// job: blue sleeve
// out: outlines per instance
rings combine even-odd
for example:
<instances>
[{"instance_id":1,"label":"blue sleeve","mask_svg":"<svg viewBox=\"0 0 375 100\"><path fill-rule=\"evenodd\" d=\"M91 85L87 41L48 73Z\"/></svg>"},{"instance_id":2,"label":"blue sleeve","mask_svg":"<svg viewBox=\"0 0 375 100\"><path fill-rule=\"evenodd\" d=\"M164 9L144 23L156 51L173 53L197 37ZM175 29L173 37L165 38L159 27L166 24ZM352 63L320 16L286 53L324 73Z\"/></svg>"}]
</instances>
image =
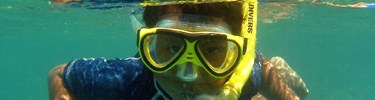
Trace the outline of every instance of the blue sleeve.
<instances>
[{"instance_id":1,"label":"blue sleeve","mask_svg":"<svg viewBox=\"0 0 375 100\"><path fill-rule=\"evenodd\" d=\"M257 52L256 51L256 56L255 61L251 75L252 87L257 91L259 91L260 86L261 82L262 73L263 61L263 57L261 53Z\"/></svg>"},{"instance_id":2,"label":"blue sleeve","mask_svg":"<svg viewBox=\"0 0 375 100\"><path fill-rule=\"evenodd\" d=\"M67 66L64 71L63 77L63 81L64 85L75 100L119 100L140 97L139 93L143 92L139 90L153 90L148 86L152 81L152 74L145 68L143 66L140 58L131 57L126 59L121 59L107 60L103 58L96 59L90 58L92 59L79 59L71 61Z\"/></svg>"}]
</instances>

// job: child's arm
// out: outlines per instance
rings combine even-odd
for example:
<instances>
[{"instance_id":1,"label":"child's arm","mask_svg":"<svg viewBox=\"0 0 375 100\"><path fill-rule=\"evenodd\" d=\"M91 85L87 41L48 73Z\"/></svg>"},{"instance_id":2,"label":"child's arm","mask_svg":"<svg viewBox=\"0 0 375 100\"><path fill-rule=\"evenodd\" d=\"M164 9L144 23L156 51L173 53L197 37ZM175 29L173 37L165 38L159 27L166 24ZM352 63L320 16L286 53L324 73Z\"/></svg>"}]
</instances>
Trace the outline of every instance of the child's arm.
<instances>
[{"instance_id":1,"label":"child's arm","mask_svg":"<svg viewBox=\"0 0 375 100\"><path fill-rule=\"evenodd\" d=\"M290 68L288 64L280 57L274 57L269 61L264 61L264 64L262 74L262 78L260 92L263 95L267 98L273 100L273 99L278 100L292 100L305 99L306 95L308 94L308 90L301 78L294 70Z\"/></svg>"},{"instance_id":2,"label":"child's arm","mask_svg":"<svg viewBox=\"0 0 375 100\"><path fill-rule=\"evenodd\" d=\"M123 59L117 58L112 60L108 60L104 58L87 58L77 59L72 61L67 64L61 65L52 70L49 75L49 81L50 99L59 100L66 100L75 99L79 100L83 99L88 100L119 100L124 98L135 99L139 99L152 98L148 95L140 96L139 93L152 93L152 88L146 87L152 83L152 76L148 69L144 68L139 58L137 57L128 57L130 58Z\"/></svg>"}]
</instances>

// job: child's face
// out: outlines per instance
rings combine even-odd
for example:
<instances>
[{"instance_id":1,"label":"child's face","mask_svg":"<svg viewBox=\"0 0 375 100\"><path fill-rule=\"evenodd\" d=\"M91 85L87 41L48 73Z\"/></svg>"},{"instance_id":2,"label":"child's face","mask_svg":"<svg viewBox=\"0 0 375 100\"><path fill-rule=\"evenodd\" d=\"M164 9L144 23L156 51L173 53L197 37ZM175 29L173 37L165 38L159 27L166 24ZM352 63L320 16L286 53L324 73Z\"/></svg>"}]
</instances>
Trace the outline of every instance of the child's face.
<instances>
[{"instance_id":1,"label":"child's face","mask_svg":"<svg viewBox=\"0 0 375 100\"><path fill-rule=\"evenodd\" d=\"M217 94L220 89L224 84L227 80L227 78L215 78L211 76L208 72L201 67L193 64L180 64L172 67L171 69L164 73L159 74L157 73L154 74L156 80L163 90L174 99L193 99L201 95L209 95L213 96ZM173 48L180 48L184 43L184 41L175 40L171 37L163 37L161 36L157 38L156 45L157 43L156 50L155 50L159 57L161 57L160 60L164 62L163 57L167 59L171 58L178 49ZM209 41L213 41L209 43L212 43L216 45L208 44L207 43L207 47L200 47L208 51L203 51L204 55L208 60L213 61L212 64L216 66L220 66L214 64L220 64L225 61L221 54L227 54L227 49L216 49L219 48L226 48L228 43L214 40L206 40ZM223 32L228 33L228 29L226 29L224 22L211 21L207 21L204 23L213 25L213 26L202 28L204 27L198 27L192 28L188 26L190 25L184 26L180 26L176 24L172 24L167 22L159 24L155 27L172 28L190 31L198 31L219 32ZM181 20L178 15L176 16L169 16L166 20L177 22Z\"/></svg>"}]
</instances>

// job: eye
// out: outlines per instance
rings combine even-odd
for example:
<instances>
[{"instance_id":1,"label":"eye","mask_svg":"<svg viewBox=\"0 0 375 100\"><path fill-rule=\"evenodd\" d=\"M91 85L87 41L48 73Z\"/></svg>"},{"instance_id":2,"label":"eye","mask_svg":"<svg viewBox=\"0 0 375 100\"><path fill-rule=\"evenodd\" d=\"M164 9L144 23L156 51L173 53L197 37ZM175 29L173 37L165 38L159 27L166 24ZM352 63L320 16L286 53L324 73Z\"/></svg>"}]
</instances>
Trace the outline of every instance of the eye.
<instances>
[{"instance_id":1,"label":"eye","mask_svg":"<svg viewBox=\"0 0 375 100\"><path fill-rule=\"evenodd\" d=\"M169 45L167 49L170 50L168 51L174 54L178 52L180 50L181 46L177 45L170 45L170 47Z\"/></svg>"},{"instance_id":2,"label":"eye","mask_svg":"<svg viewBox=\"0 0 375 100\"><path fill-rule=\"evenodd\" d=\"M215 46L211 47L206 47L204 51L207 55L208 54L212 53L213 54L218 52L219 51L219 47Z\"/></svg>"}]
</instances>

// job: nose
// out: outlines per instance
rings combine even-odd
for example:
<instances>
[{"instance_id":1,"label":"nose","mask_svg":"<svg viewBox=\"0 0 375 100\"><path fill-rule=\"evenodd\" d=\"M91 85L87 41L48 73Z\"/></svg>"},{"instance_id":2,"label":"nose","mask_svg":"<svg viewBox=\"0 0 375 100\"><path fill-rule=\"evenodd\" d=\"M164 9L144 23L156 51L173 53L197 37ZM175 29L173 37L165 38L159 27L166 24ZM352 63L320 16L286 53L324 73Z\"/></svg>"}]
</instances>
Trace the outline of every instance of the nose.
<instances>
[{"instance_id":1,"label":"nose","mask_svg":"<svg viewBox=\"0 0 375 100\"><path fill-rule=\"evenodd\" d=\"M184 81L188 81L187 82L196 80L198 76L197 69L198 66L197 66L190 62L189 62L182 64L178 65L178 68L177 77Z\"/></svg>"}]
</instances>

